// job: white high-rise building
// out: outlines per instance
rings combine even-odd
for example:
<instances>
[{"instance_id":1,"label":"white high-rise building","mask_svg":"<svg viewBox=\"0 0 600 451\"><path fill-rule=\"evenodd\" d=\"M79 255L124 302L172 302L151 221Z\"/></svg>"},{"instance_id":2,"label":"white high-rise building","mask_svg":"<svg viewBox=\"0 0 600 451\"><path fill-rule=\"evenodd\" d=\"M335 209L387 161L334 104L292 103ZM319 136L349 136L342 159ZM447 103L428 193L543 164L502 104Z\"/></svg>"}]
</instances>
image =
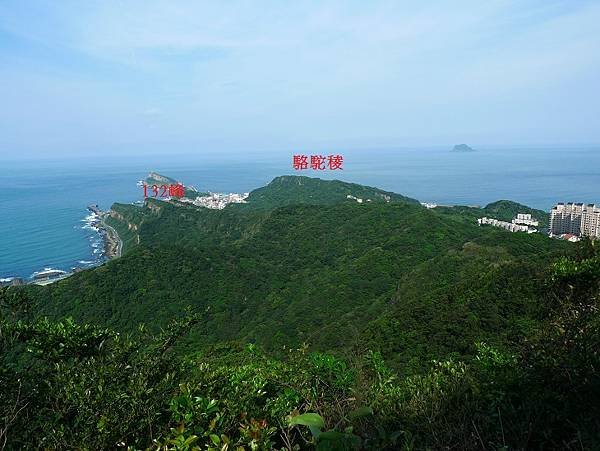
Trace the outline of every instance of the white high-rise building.
<instances>
[{"instance_id":1,"label":"white high-rise building","mask_svg":"<svg viewBox=\"0 0 600 451\"><path fill-rule=\"evenodd\" d=\"M554 235L571 234L579 236L586 236L600 238L600 207L593 204L573 203L559 203L552 208L550 215L550 233Z\"/></svg>"}]
</instances>

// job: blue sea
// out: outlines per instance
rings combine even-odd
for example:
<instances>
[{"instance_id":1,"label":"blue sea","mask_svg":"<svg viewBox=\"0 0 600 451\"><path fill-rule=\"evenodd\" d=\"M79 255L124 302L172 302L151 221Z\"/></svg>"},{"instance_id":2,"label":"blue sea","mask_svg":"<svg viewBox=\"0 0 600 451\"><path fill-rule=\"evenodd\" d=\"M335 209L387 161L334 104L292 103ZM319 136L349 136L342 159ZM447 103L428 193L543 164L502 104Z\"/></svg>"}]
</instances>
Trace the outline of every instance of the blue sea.
<instances>
[{"instance_id":1,"label":"blue sea","mask_svg":"<svg viewBox=\"0 0 600 451\"><path fill-rule=\"evenodd\" d=\"M224 156L178 155L136 157L108 157L56 159L0 160L0 278L17 277L30 278L34 272L47 268L67 270L76 267L91 267L104 261L101 238L91 226L87 204L96 203L103 209L108 209L115 202L129 203L143 199L143 191L135 184L152 169L203 190L219 192L246 192L264 185L277 175L292 174L333 178L374 186L429 202L447 205L485 205L496 200L509 199L537 208L547 210L558 201L600 203L600 147L528 148L481 148L473 153L451 153L447 148L385 149L285 152L267 154L250 152ZM293 153L309 155L334 153L344 155L343 171L294 171L291 167Z\"/></svg>"}]
</instances>

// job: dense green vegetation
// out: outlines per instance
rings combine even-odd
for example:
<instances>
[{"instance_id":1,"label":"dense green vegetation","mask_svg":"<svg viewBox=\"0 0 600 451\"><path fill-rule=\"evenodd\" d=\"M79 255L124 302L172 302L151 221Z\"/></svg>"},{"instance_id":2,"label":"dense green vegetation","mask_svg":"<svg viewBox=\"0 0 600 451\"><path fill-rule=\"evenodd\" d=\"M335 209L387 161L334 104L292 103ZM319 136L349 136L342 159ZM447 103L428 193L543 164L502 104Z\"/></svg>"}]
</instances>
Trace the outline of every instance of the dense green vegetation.
<instances>
[{"instance_id":1,"label":"dense green vegetation","mask_svg":"<svg viewBox=\"0 0 600 451\"><path fill-rule=\"evenodd\" d=\"M600 445L598 417L600 404L598 298L600 287L600 255L591 242L580 245L473 224L479 209L452 208L427 210L411 199L352 184L283 176L251 194L250 203L214 210L148 200L143 208L116 204L114 221L128 244L123 257L46 287L13 288L0 292L0 387L3 403L0 436L11 447L173 449L311 449L591 449ZM501 215L521 205L501 203L487 206ZM348 195L374 200L359 204Z\"/></svg>"},{"instance_id":2,"label":"dense green vegetation","mask_svg":"<svg viewBox=\"0 0 600 451\"><path fill-rule=\"evenodd\" d=\"M501 343L528 328L527 317L543 276L544 261L560 254L569 244L537 235L515 234L465 223L409 202L359 204L354 201L330 205L299 205L282 207L267 212L235 209L214 210L180 207L150 200L147 208L130 207L131 215L127 220L139 224L140 245L121 258L95 270L78 274L47 289L41 289L41 313L57 318L69 315L78 320L109 326L126 333L142 322L157 330L189 305L209 312L187 341L193 347L234 339L256 343L275 353L285 346L297 347L306 342L318 350L343 350L367 340L375 350L381 350L390 364L402 363L402 371L415 370L431 359L454 355L472 355L474 341L481 337Z\"/></svg>"},{"instance_id":3,"label":"dense green vegetation","mask_svg":"<svg viewBox=\"0 0 600 451\"><path fill-rule=\"evenodd\" d=\"M600 380L598 376L600 329L598 316L600 256L591 248L576 259L561 259L553 265L546 281L548 292L539 313L540 325L513 351L478 342L473 360L448 359L430 363L429 368L416 376L400 377L387 367L379 352L355 352L344 359L328 354L307 352L306 347L288 349L285 356L275 360L253 345L222 344L183 356L172 350L204 315L189 313L153 337L142 327L134 339L106 329L65 320L33 319L30 303L20 290L0 290L0 394L2 398L0 440L10 448L29 447L111 449L117 447L184 450L195 449L299 449L303 448L332 449L596 449L600 443Z\"/></svg>"},{"instance_id":4,"label":"dense green vegetation","mask_svg":"<svg viewBox=\"0 0 600 451\"><path fill-rule=\"evenodd\" d=\"M375 188L336 180L330 181L302 176L282 176L276 178L266 186L252 191L248 199L247 207L253 209L269 209L289 205L307 204L316 205L329 205L347 201L356 202L356 200L348 199L348 195L361 199L365 202L401 202L418 204L418 201L392 192L385 191Z\"/></svg>"}]
</instances>

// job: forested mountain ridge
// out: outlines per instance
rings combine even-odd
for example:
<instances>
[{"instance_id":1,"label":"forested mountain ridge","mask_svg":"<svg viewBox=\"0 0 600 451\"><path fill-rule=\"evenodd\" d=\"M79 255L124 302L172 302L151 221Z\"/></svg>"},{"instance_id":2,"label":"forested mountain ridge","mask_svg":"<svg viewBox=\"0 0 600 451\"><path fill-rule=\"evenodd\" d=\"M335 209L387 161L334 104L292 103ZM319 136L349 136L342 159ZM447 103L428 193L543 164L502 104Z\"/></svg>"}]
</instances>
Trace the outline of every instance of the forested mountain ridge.
<instances>
[{"instance_id":1,"label":"forested mountain ridge","mask_svg":"<svg viewBox=\"0 0 600 451\"><path fill-rule=\"evenodd\" d=\"M123 229L129 245L123 256L95 269L82 272L46 287L0 289L0 416L0 440L6 440L9 448L53 448L197 450L303 449L336 450L371 449L596 449L600 444L599 321L600 253L595 242L574 244L537 234L513 233L494 227L478 227L474 219L485 210L459 207L427 209L403 197L360 203L334 184L335 197L298 194L298 181L288 178L258 192L256 209L251 202L215 210L148 200L143 208L115 204L113 221ZM284 192L289 189L296 200L288 204ZM504 213L516 205L501 203ZM314 187L335 182L309 182Z\"/></svg>"},{"instance_id":2,"label":"forested mountain ridge","mask_svg":"<svg viewBox=\"0 0 600 451\"><path fill-rule=\"evenodd\" d=\"M234 236L238 233L247 233L252 230L247 224L265 216L265 212L289 205L332 205L340 203L393 203L400 202L418 205L419 201L398 194L371 187L335 180L330 181L302 176L279 176L272 180L267 186L250 191L245 204L229 204L224 211L206 209L175 201L168 203L150 198L146 198L144 208L128 204L114 204L111 208L111 217L108 222L120 233L126 251L139 242L141 236L137 232L141 222L156 222L160 218L168 217L172 220L176 212L171 208L175 206L181 208L178 212L183 219L190 217L190 211L199 211L203 212L190 220L196 221L199 229L228 231ZM178 235L197 232L189 229L189 222ZM169 232L166 227L160 227L163 235L178 232L173 229ZM243 232L236 224L241 227L245 223ZM165 208L168 213L163 215Z\"/></svg>"},{"instance_id":3,"label":"forested mountain ridge","mask_svg":"<svg viewBox=\"0 0 600 451\"><path fill-rule=\"evenodd\" d=\"M536 295L536 282L542 279L546 260L567 250L568 244L539 235L513 234L496 228L476 227L474 219L466 223L462 213L452 214L425 209L412 199L349 183L289 176L277 178L267 186L251 193L248 204L233 204L220 211L147 199L144 207L113 205L122 227L135 230L136 240L124 257L95 270L81 273L42 292L41 312L59 317L67 315L130 332L140 321L156 328L164 325L188 306L210 311L199 328L191 332L188 343L203 345L236 339L257 343L272 351L305 343L318 350L343 350L365 341L375 350L381 349L389 362L396 364L412 362L407 371L417 371L428 359L452 354L471 355L476 338L488 337L503 343L518 332L519 317L527 314L525 304ZM486 291L486 287L514 271L505 287L517 299L508 301L520 305L505 315L501 306L508 302L498 290ZM470 327L431 335L427 328L456 321L460 316L471 317ZM349 192L375 200L361 203L347 197ZM371 330L387 328L385 337ZM477 295L485 300L476 302L472 298Z\"/></svg>"},{"instance_id":4,"label":"forested mountain ridge","mask_svg":"<svg viewBox=\"0 0 600 451\"><path fill-rule=\"evenodd\" d=\"M317 205L326 205L338 203L350 200L364 202L404 202L418 204L417 200L394 193L367 186L335 180L325 180L303 176L278 176L266 186L252 191L248 197L246 207L253 209L266 209L290 205L306 204Z\"/></svg>"},{"instance_id":5,"label":"forested mountain ridge","mask_svg":"<svg viewBox=\"0 0 600 451\"><path fill-rule=\"evenodd\" d=\"M289 205L332 205L342 203L407 203L418 205L419 201L405 196L371 187L335 180L325 180L303 176L279 176L264 187L251 191L246 204L230 204L222 212L175 202L172 204L149 198L145 200L145 208L117 203L112 206L109 224L116 228L124 242L126 251L139 242L140 237L137 231L142 221L148 223L169 220L170 226L159 226L163 241L168 241L163 236L177 234L177 227L182 227L178 236L199 232L190 228L189 221L195 221L198 228L213 231L219 230L232 236L250 232L253 228L248 225L265 217L265 212ZM548 213L508 200L501 200L480 208L460 206L448 207L441 206L436 208L436 213L440 213L467 224L475 224L477 218L487 216L509 221L519 213L529 213L540 222L541 227L548 225ZM176 225L173 221L176 212L173 205L183 209L178 211L180 218ZM190 211L202 211L200 215L190 216ZM153 236L154 241L161 240L161 237ZM146 233L152 228L146 227ZM168 212L163 215L163 210Z\"/></svg>"}]
</instances>

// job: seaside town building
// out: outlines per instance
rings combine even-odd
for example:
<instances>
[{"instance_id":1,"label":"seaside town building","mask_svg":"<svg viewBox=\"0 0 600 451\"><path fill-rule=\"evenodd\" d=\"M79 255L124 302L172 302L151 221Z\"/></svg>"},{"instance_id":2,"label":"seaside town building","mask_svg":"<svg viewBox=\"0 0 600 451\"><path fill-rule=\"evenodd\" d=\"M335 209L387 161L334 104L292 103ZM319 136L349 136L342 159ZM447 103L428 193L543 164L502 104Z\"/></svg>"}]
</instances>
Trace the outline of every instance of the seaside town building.
<instances>
[{"instance_id":1,"label":"seaside town building","mask_svg":"<svg viewBox=\"0 0 600 451\"><path fill-rule=\"evenodd\" d=\"M522 213L516 215L518 216L512 220L512 223L515 224L523 225L533 227L537 227L539 224L539 222L533 218L532 218L531 214L520 214Z\"/></svg>"},{"instance_id":2,"label":"seaside town building","mask_svg":"<svg viewBox=\"0 0 600 451\"><path fill-rule=\"evenodd\" d=\"M478 219L477 221L479 225L490 225L502 228L507 230L511 232L525 232L532 233L536 231L535 229L530 229L530 227L526 225L518 224L511 222L503 221L492 218L483 217Z\"/></svg>"},{"instance_id":3,"label":"seaside town building","mask_svg":"<svg viewBox=\"0 0 600 451\"><path fill-rule=\"evenodd\" d=\"M532 218L531 214L526 214L520 213L510 222L504 221L492 218L485 217L477 219L478 225L490 225L502 228L512 232L521 232L532 233L537 232L536 228L539 223L536 219Z\"/></svg>"},{"instance_id":4,"label":"seaside town building","mask_svg":"<svg viewBox=\"0 0 600 451\"><path fill-rule=\"evenodd\" d=\"M550 236L558 236L567 234L579 237L591 237L600 238L600 208L594 204L572 203L559 203L551 209L550 216Z\"/></svg>"},{"instance_id":5,"label":"seaside town building","mask_svg":"<svg viewBox=\"0 0 600 451\"><path fill-rule=\"evenodd\" d=\"M180 198L178 202L190 203L196 206L199 206L211 209L223 209L227 205L231 203L245 203L249 193L245 193L241 194L235 193L224 194L220 193L210 193L205 196L199 196L194 199Z\"/></svg>"}]
</instances>

